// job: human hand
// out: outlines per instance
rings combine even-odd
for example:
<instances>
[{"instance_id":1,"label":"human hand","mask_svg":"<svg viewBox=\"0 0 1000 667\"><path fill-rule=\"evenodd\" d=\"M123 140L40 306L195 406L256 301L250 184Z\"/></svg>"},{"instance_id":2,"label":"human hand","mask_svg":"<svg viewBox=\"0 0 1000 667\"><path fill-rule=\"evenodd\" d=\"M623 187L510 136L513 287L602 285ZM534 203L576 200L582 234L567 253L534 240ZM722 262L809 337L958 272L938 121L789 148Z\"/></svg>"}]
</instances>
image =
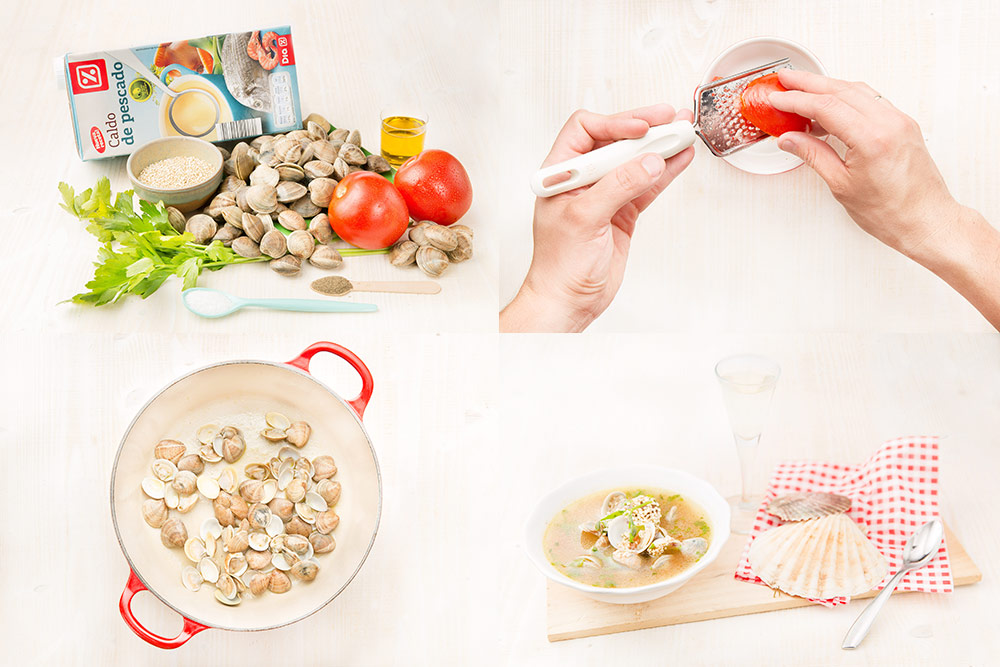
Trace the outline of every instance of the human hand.
<instances>
[{"instance_id":1,"label":"human hand","mask_svg":"<svg viewBox=\"0 0 1000 667\"><path fill-rule=\"evenodd\" d=\"M795 113L818 122L823 129L842 141L848 147L843 158L828 144L815 136L800 132L788 132L779 137L778 146L800 158L817 172L852 218L864 231L911 258L919 259L937 239L946 235L948 226L958 220L960 207L950 194L927 149L917 123L864 83L851 83L800 70L781 69L778 78L789 91L771 93L768 100L777 109Z\"/></svg>"},{"instance_id":2,"label":"human hand","mask_svg":"<svg viewBox=\"0 0 1000 667\"><path fill-rule=\"evenodd\" d=\"M689 148L666 160L655 154L641 155L604 176L594 184L551 197L536 199L533 230L534 252L530 268L519 293L501 314L501 331L582 331L608 307L621 285L631 240L638 217L693 159L695 149ZM542 167L567 160L618 140L643 137L650 127L683 119L692 120L692 113L686 110L676 113L670 105L660 104L610 116L579 110L572 115L557 137Z\"/></svg>"}]
</instances>

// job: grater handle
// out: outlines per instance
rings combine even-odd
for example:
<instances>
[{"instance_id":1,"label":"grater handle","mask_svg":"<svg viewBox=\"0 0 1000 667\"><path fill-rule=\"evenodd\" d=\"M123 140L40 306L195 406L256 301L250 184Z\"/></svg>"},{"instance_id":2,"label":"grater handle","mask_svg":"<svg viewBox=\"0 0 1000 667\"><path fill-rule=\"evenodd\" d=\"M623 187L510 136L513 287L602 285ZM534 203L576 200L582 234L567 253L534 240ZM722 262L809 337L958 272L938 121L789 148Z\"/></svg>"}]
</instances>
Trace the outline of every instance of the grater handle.
<instances>
[{"instance_id":1,"label":"grater handle","mask_svg":"<svg viewBox=\"0 0 1000 667\"><path fill-rule=\"evenodd\" d=\"M696 135L692 122L683 120L653 127L641 138L618 141L563 162L540 169L531 177L531 189L537 197L548 197L594 183L619 166L642 154L655 153L666 159L694 144ZM546 179L565 172L571 174L568 179L546 186Z\"/></svg>"}]
</instances>

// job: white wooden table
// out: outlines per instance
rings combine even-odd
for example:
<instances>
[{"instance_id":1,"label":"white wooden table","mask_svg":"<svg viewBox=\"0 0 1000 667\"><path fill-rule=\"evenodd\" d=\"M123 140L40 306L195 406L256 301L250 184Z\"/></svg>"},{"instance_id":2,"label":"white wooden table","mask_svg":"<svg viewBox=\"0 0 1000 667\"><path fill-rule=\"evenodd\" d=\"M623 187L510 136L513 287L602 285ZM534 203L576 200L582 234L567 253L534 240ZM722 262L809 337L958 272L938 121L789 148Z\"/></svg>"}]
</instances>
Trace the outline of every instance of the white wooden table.
<instances>
[{"instance_id":1,"label":"white wooden table","mask_svg":"<svg viewBox=\"0 0 1000 667\"><path fill-rule=\"evenodd\" d=\"M79 331L236 333L304 331L328 335L330 331L497 331L497 243L491 222L502 190L482 118L494 112L499 91L483 82L492 78L496 53L483 34L495 33L495 12L451 1L427 6L345 2L305 3L244 2L200 3L196 17L188 12L110 2L83 3L43 0L5 3L0 12L6 24L24 26L10 39L19 64L3 67L3 84L21 100L3 115L12 125L4 135L9 167L5 172L0 224L5 231L14 265L3 269L20 293L18 299L0 304L0 317L27 331L30 322ZM51 61L62 54L139 45L261 26L291 24L303 110L320 112L337 126L361 129L364 146L378 152L381 107L400 100L423 107L430 117L426 146L450 151L465 164L474 186L473 207L463 220L475 230L474 259L452 267L440 278L442 292L434 296L354 293L346 300L378 304L378 314L291 314L247 309L222 320L202 320L182 307L179 282L172 278L145 302L131 297L113 307L92 308L58 303L81 291L90 276L98 245L80 222L60 209L57 182L66 181L80 192L107 174L115 192L129 187L124 158L82 163L76 155L66 92L56 87ZM204 273L198 285L222 289L242 296L323 298L309 290L309 282L326 273L308 265L294 278L282 278L260 263ZM349 258L336 273L355 280L431 280L415 267L405 270L390 266L385 255Z\"/></svg>"},{"instance_id":2,"label":"white wooden table","mask_svg":"<svg viewBox=\"0 0 1000 667\"><path fill-rule=\"evenodd\" d=\"M502 13L501 77L508 170L512 175L501 232L501 304L512 299L530 263L533 196L526 184L566 119L577 108L612 113L659 102L690 108L693 91L712 60L728 46L749 37L771 35L798 41L814 52L834 77L867 82L920 122L932 153L957 200L979 209L995 225L1000 226L1000 201L996 196L995 152L1000 145L1000 126L992 120L1000 99L1000 70L996 66L994 33L1000 21L1000 5L986 0L806 3L795 1L658 1L545 3L510 0ZM695 161L639 220L623 287L611 307L590 329L607 332L684 331L989 331L988 322L936 277L859 231L808 167L771 177L748 175L713 157L699 141Z\"/></svg>"},{"instance_id":3,"label":"white wooden table","mask_svg":"<svg viewBox=\"0 0 1000 667\"><path fill-rule=\"evenodd\" d=\"M786 665L994 665L1000 648L994 621L1000 571L994 557L1000 548L997 523L1000 501L992 491L1000 461L998 445L1000 340L994 335L966 336L938 335L712 335L503 337L499 409L503 455L493 458L493 483L483 493L502 499L489 522L506 539L491 547L491 562L499 563L501 621L493 648L512 665L595 664ZM811 607L552 643L546 642L546 578L533 567L523 550L524 521L538 500L561 483L596 469L635 462L681 468L707 480L725 497L739 493L738 460L713 367L719 358L738 351L758 351L783 365L760 448L758 480L780 460L806 459L853 463L866 460L885 439L912 434L941 434L941 514L982 571L983 581L946 595L909 594L891 598L866 641L854 652L841 651L840 643L865 601L833 609Z\"/></svg>"}]
</instances>

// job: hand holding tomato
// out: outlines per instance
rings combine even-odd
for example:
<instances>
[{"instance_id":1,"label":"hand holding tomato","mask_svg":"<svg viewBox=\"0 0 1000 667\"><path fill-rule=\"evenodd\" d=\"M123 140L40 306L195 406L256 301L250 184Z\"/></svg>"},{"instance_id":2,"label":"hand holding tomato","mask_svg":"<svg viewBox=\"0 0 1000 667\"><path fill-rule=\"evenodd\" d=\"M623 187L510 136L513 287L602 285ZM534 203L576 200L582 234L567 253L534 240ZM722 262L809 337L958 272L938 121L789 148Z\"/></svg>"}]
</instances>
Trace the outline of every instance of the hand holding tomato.
<instances>
[{"instance_id":1,"label":"hand holding tomato","mask_svg":"<svg viewBox=\"0 0 1000 667\"><path fill-rule=\"evenodd\" d=\"M430 221L443 225L450 225L459 220L472 206L472 185L466 170L454 156L442 150L426 150L403 163L395 175L394 182L405 202L411 217L418 221Z\"/></svg>"},{"instance_id":2,"label":"hand holding tomato","mask_svg":"<svg viewBox=\"0 0 1000 667\"><path fill-rule=\"evenodd\" d=\"M807 72L787 69L779 71L780 82L789 90L769 93L769 102L777 109L811 118L847 146L843 159L830 144L799 130L780 135L778 147L796 155L817 172L854 221L868 233L934 272L970 301L999 330L1000 326L1000 234L977 211L961 205L953 198L928 151L918 124L865 83L850 83Z\"/></svg>"},{"instance_id":3,"label":"hand holding tomato","mask_svg":"<svg viewBox=\"0 0 1000 667\"><path fill-rule=\"evenodd\" d=\"M779 71L779 78L788 90L771 92L767 99L777 109L811 118L848 147L843 160L829 143L800 131L784 134L779 138L778 147L799 156L825 180L833 195L862 229L902 253L912 256L951 219L957 206L928 151L917 123L863 83L850 83L804 71L787 69Z\"/></svg>"},{"instance_id":4,"label":"hand holding tomato","mask_svg":"<svg viewBox=\"0 0 1000 667\"><path fill-rule=\"evenodd\" d=\"M355 246L366 249L379 249L391 246L406 231L409 221L407 206L397 189L385 178L373 172L360 171L347 175L335 188L328 212L330 223L335 233L342 239Z\"/></svg>"},{"instance_id":5,"label":"hand holding tomato","mask_svg":"<svg viewBox=\"0 0 1000 667\"><path fill-rule=\"evenodd\" d=\"M740 95L740 112L749 122L762 131L772 136L779 136L789 131L808 132L810 128L810 121L802 116L777 109L770 103L769 98L770 93L788 90L780 82L778 73L771 73L751 81Z\"/></svg>"}]
</instances>

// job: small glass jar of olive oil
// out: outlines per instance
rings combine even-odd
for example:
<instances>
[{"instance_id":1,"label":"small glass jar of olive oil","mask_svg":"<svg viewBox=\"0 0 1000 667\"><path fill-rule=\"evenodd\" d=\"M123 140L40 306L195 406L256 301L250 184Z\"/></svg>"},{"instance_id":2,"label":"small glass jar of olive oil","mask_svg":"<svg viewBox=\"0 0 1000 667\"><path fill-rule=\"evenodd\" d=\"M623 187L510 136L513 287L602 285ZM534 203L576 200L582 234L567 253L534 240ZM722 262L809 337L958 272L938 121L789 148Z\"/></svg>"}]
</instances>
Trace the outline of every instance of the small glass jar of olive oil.
<instances>
[{"instance_id":1,"label":"small glass jar of olive oil","mask_svg":"<svg viewBox=\"0 0 1000 667\"><path fill-rule=\"evenodd\" d=\"M398 167L409 158L422 152L428 119L426 114L420 111L410 110L401 114L398 109L390 108L382 111L381 116L381 155L394 167Z\"/></svg>"}]
</instances>

